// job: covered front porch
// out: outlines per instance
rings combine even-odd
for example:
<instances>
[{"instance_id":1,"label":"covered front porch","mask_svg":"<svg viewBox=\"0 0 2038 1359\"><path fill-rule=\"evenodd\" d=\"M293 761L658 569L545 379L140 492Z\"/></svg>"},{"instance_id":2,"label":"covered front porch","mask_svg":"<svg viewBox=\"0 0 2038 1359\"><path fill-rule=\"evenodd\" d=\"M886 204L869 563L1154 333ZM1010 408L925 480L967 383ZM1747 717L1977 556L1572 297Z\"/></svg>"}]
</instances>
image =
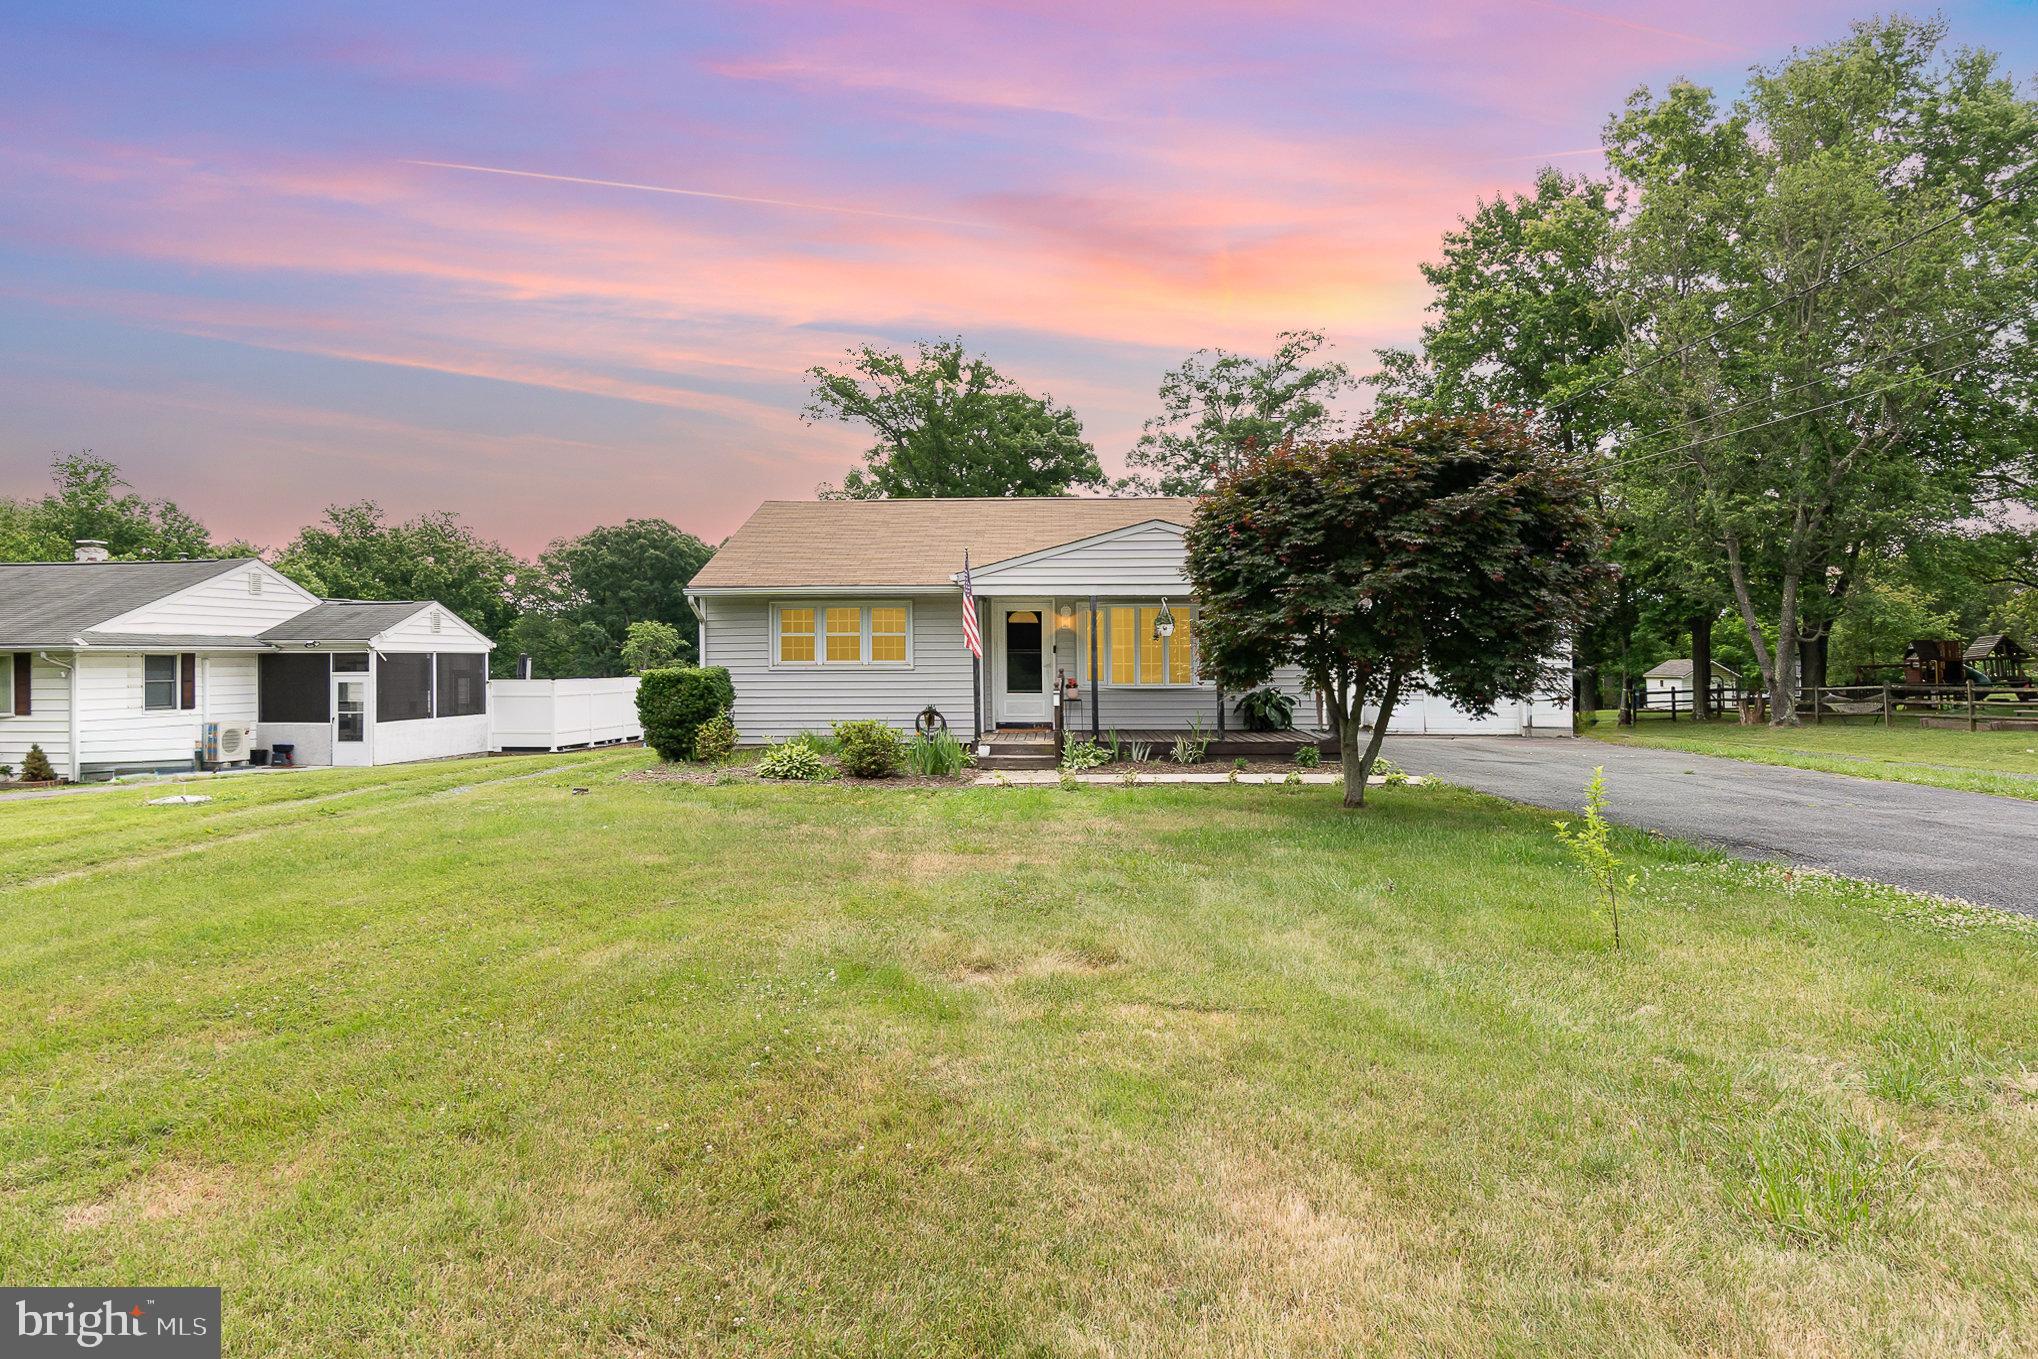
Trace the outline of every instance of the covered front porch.
<instances>
[{"instance_id":1,"label":"covered front porch","mask_svg":"<svg viewBox=\"0 0 2038 1359\"><path fill-rule=\"evenodd\" d=\"M1316 703L1295 674L1276 675L1274 686L1291 699L1294 731L1250 731L1236 700L1199 674L1200 616L1185 570L1182 525L1157 519L981 567L972 576L984 649L976 731L993 742L1006 732L1025 745L1062 731L1074 737L1171 744L1177 734L1195 732L1212 741L1212 754L1262 754L1277 746L1290 752L1324 730Z\"/></svg>"}]
</instances>

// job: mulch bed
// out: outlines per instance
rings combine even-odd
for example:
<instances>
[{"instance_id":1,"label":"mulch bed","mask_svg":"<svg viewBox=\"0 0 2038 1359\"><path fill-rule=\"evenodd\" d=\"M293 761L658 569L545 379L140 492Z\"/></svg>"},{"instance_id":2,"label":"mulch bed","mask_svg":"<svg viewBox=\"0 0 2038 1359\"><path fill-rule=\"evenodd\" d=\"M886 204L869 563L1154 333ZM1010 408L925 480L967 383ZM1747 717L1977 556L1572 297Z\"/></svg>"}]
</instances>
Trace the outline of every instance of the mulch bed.
<instances>
[{"instance_id":1,"label":"mulch bed","mask_svg":"<svg viewBox=\"0 0 2038 1359\"><path fill-rule=\"evenodd\" d=\"M734 763L719 767L687 763L670 763L617 775L622 781L656 783L681 783L706 786L734 784L788 784L800 781L763 779L746 763ZM845 786L905 788L953 788L970 786L981 774L992 772L972 766L955 776L921 776L902 773L882 780L841 776L811 782ZM1199 764L1181 765L1166 759L1135 762L1122 760L1078 772L1089 774L1119 775L1129 772L1144 776L1187 773L1226 773L1238 766L1229 758L1212 758ZM1303 768L1290 759L1264 757L1244 759L1243 772L1255 774L1282 774ZM1316 769L1303 772L1337 772L1337 761L1328 757Z\"/></svg>"},{"instance_id":2,"label":"mulch bed","mask_svg":"<svg viewBox=\"0 0 2038 1359\"><path fill-rule=\"evenodd\" d=\"M622 781L654 783L682 783L708 786L738 784L789 786L803 781L764 779L744 764L716 767L693 764L662 764L652 768L625 773L618 776ZM959 775L946 777L901 774L881 779L860 778L841 775L825 780L804 781L810 785L909 788L956 788L968 786L977 771L969 768Z\"/></svg>"}]
</instances>

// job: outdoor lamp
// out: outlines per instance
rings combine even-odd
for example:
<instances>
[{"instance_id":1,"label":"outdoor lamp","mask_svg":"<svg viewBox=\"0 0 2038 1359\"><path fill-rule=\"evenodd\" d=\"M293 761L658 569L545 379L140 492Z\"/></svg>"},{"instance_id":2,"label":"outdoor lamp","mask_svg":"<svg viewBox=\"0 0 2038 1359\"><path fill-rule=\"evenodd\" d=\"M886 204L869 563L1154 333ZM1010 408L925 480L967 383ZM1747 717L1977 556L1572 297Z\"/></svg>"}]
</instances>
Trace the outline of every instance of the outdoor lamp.
<instances>
[{"instance_id":1,"label":"outdoor lamp","mask_svg":"<svg viewBox=\"0 0 2038 1359\"><path fill-rule=\"evenodd\" d=\"M1163 598L1154 622L1154 636L1156 640L1163 640L1171 637L1175 629L1175 620L1167 605L1167 600Z\"/></svg>"}]
</instances>

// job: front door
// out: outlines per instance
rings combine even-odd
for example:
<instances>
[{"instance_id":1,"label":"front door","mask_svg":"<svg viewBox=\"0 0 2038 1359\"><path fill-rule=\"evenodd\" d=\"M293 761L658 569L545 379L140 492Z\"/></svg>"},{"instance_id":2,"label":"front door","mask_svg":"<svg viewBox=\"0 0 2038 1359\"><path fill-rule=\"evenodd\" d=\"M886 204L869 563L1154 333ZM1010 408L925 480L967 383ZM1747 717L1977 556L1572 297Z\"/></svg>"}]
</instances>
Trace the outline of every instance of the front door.
<instances>
[{"instance_id":1,"label":"front door","mask_svg":"<svg viewBox=\"0 0 2038 1359\"><path fill-rule=\"evenodd\" d=\"M1047 601L998 601L993 611L994 633L998 643L995 721L1007 725L1045 724L1051 721L1053 640L1051 604Z\"/></svg>"},{"instance_id":2,"label":"front door","mask_svg":"<svg viewBox=\"0 0 2038 1359\"><path fill-rule=\"evenodd\" d=\"M372 763L369 741L366 675L336 674L334 678L333 708L334 718L332 763L337 766L365 766Z\"/></svg>"}]
</instances>

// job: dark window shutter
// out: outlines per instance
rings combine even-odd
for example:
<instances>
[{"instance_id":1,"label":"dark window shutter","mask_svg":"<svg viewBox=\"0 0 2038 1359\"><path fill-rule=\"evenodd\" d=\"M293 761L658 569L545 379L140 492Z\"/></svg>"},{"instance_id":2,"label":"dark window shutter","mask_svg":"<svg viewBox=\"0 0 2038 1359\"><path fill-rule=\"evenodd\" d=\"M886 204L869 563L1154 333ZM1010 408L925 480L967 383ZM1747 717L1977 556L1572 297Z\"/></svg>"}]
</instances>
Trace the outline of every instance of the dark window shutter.
<instances>
[{"instance_id":1,"label":"dark window shutter","mask_svg":"<svg viewBox=\"0 0 2038 1359\"><path fill-rule=\"evenodd\" d=\"M31 716L31 657L29 653L15 653L12 658L13 674L13 716Z\"/></svg>"},{"instance_id":2,"label":"dark window shutter","mask_svg":"<svg viewBox=\"0 0 2038 1359\"><path fill-rule=\"evenodd\" d=\"M180 657L180 707L187 710L196 708L196 686L197 658L195 653L182 653Z\"/></svg>"}]
</instances>

